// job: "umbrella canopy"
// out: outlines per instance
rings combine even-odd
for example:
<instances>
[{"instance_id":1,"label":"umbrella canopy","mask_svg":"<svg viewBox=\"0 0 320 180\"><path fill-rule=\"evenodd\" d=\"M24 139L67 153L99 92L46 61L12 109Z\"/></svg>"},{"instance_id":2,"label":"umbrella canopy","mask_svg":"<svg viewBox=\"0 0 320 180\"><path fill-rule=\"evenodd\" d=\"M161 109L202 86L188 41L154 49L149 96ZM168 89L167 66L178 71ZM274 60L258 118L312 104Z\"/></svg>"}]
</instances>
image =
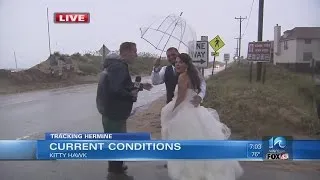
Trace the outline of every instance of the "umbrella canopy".
<instances>
[{"instance_id":1,"label":"umbrella canopy","mask_svg":"<svg viewBox=\"0 0 320 180\"><path fill-rule=\"evenodd\" d=\"M185 20L181 17L182 13L178 16L173 14L167 16L163 18L159 18L150 25L145 27L140 27L141 34L141 38L143 39L151 45L157 50L161 53L160 55L170 47L178 48L179 52L183 52L191 54L195 51L196 45L196 34L191 27L187 24Z\"/></svg>"}]
</instances>

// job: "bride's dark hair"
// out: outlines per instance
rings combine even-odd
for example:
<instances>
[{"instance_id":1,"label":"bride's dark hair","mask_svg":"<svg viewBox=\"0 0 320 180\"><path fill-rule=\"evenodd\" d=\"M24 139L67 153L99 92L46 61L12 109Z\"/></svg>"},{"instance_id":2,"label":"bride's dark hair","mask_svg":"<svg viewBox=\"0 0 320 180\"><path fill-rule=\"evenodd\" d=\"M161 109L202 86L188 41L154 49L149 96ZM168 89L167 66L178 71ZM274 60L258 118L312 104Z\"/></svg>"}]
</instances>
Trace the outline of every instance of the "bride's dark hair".
<instances>
[{"instance_id":1,"label":"bride's dark hair","mask_svg":"<svg viewBox=\"0 0 320 180\"><path fill-rule=\"evenodd\" d=\"M200 85L201 83L200 75L199 77L199 72L193 64L192 61L192 59L188 54L184 53L180 53L178 57L186 64L188 68L187 69L187 74L190 79L192 87L195 91L196 89L198 93L199 92L201 91Z\"/></svg>"}]
</instances>

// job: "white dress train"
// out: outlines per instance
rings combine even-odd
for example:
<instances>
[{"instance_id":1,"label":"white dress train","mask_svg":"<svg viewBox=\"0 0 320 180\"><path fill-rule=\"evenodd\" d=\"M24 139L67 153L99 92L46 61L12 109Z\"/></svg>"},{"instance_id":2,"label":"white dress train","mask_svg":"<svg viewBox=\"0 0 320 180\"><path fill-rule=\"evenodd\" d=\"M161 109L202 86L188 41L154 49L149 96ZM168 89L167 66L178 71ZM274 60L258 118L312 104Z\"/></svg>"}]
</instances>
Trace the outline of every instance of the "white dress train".
<instances>
[{"instance_id":1,"label":"white dress train","mask_svg":"<svg viewBox=\"0 0 320 180\"><path fill-rule=\"evenodd\" d=\"M161 114L161 124L162 128L161 131L163 139L174 140L225 140L229 138L231 134L230 129L224 124L220 122L218 113L213 109L200 106L196 108L189 101L197 94L192 90L188 88L185 100L173 111L172 111L175 104L176 98L175 98L162 109ZM229 160L223 161L219 160L175 160L173 161L168 161L168 173L171 179L176 180L234 180L238 178L243 174L243 170L238 162ZM175 97L177 97L177 92L175 92Z\"/></svg>"}]
</instances>

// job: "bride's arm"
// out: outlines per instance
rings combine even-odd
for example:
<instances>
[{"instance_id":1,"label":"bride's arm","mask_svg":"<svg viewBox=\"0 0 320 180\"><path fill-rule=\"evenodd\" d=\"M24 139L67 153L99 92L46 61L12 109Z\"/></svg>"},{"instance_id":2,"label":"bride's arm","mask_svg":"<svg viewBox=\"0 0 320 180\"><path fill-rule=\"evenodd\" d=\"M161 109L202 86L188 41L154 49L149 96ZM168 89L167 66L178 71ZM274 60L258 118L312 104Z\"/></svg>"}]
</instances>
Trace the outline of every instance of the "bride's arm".
<instances>
[{"instance_id":1,"label":"bride's arm","mask_svg":"<svg viewBox=\"0 0 320 180\"><path fill-rule=\"evenodd\" d=\"M186 73L184 73L180 75L178 81L178 92L177 97L174 108L173 109L173 110L185 99L187 91L188 85L188 77Z\"/></svg>"}]
</instances>

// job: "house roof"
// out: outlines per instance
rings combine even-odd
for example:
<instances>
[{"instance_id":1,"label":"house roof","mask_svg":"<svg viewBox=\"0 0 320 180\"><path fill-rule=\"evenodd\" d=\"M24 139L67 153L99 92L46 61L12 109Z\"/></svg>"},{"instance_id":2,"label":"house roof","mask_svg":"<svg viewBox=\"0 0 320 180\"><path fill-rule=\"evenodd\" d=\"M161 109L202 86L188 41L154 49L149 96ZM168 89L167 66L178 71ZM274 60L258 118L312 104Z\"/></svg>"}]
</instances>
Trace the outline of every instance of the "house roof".
<instances>
[{"instance_id":1,"label":"house roof","mask_svg":"<svg viewBox=\"0 0 320 180\"><path fill-rule=\"evenodd\" d=\"M291 30L289 30L285 31L283 36L281 36L280 40L285 40L302 39L320 39L320 27L296 27Z\"/></svg>"}]
</instances>

